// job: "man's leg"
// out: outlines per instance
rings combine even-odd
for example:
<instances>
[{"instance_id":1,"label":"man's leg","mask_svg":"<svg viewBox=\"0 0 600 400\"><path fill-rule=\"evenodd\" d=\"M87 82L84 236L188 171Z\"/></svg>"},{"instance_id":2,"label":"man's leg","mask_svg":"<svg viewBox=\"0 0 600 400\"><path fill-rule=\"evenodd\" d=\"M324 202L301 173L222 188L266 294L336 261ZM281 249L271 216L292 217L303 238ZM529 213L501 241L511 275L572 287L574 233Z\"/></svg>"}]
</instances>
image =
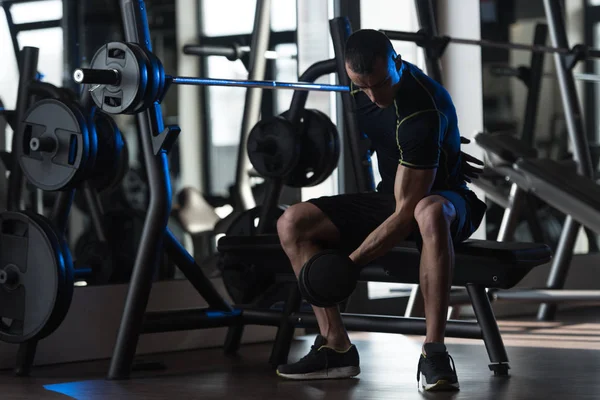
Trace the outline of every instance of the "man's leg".
<instances>
[{"instance_id":1,"label":"man's leg","mask_svg":"<svg viewBox=\"0 0 600 400\"><path fill-rule=\"evenodd\" d=\"M418 367L418 379L422 379L422 387L427 390L454 390L460 388L453 360L448 353L444 342L448 305L454 267L454 244L468 238L479 225L485 212L485 204L478 200L472 192L461 193L452 191L440 191L421 200L414 211L423 245L421 250L420 281L425 305L426 327L426 337Z\"/></svg>"},{"instance_id":2,"label":"man's leg","mask_svg":"<svg viewBox=\"0 0 600 400\"><path fill-rule=\"evenodd\" d=\"M421 252L420 271L420 284L424 300L427 333L425 343L444 343L444 335L452 276L454 264L454 250L450 228L457 215L454 205L444 197L437 195L427 197L420 201L415 210L415 216L419 229L423 244Z\"/></svg>"},{"instance_id":3,"label":"man's leg","mask_svg":"<svg viewBox=\"0 0 600 400\"><path fill-rule=\"evenodd\" d=\"M277 225L278 233L282 246L290 261L297 278L305 263L315 254L325 249L338 246L340 241L340 232L330 219L316 205L309 203L300 203L289 207L278 221ZM323 308L312 306L319 325L321 335L325 338L328 346L340 350L347 350L351 344L341 318L339 307Z\"/></svg>"},{"instance_id":4,"label":"man's leg","mask_svg":"<svg viewBox=\"0 0 600 400\"><path fill-rule=\"evenodd\" d=\"M452 203L440 195L431 195L420 201L415 210L415 218L417 222L422 240L420 271L420 283L424 300L426 323L426 336L418 366L418 379L425 390L454 390L459 388L458 378L453 364L444 344L444 337L449 295L451 285L454 262L454 255L451 231L452 222L457 219L457 211Z\"/></svg>"},{"instance_id":5,"label":"man's leg","mask_svg":"<svg viewBox=\"0 0 600 400\"><path fill-rule=\"evenodd\" d=\"M306 262L316 253L328 248L339 248L351 252L378 226L394 211L395 201L393 194L371 193L357 193L314 199L307 203L301 203L288 208L277 224L278 232L281 244L288 257L297 276ZM351 344L343 323L338 307L322 308L312 306L322 334L317 336L310 352L295 363L279 366L277 372L279 376L291 379L320 379L353 377L360 373L358 350Z\"/></svg>"}]
</instances>

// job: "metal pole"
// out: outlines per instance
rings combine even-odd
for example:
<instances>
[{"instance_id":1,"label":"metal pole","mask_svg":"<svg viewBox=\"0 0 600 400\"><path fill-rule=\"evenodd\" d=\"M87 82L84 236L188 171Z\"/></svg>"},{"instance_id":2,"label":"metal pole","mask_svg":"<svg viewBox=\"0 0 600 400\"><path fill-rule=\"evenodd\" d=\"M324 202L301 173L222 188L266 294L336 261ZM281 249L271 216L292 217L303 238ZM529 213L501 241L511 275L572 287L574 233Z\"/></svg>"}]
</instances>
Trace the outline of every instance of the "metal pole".
<instances>
[{"instance_id":1,"label":"metal pole","mask_svg":"<svg viewBox=\"0 0 600 400\"><path fill-rule=\"evenodd\" d=\"M79 6L81 2L77 0L63 0L63 15L61 23L63 31L63 62L65 74L63 76L63 81L62 86L73 90L78 93L80 89L77 84L73 82L67 71L71 71L80 64L80 43L79 45L80 35L79 24L81 20L79 18Z\"/></svg>"},{"instance_id":2,"label":"metal pole","mask_svg":"<svg viewBox=\"0 0 600 400\"><path fill-rule=\"evenodd\" d=\"M530 79L527 83L528 90L523 124L521 136L521 140L529 146L534 147L535 126L537 118L539 98L540 96L543 72L545 53L532 53L530 65ZM538 45L545 44L548 36L548 28L546 24L537 24L534 36L534 45Z\"/></svg>"},{"instance_id":3,"label":"metal pole","mask_svg":"<svg viewBox=\"0 0 600 400\"><path fill-rule=\"evenodd\" d=\"M573 156L578 165L578 173L589 178L593 176L591 157L589 151L589 146L588 139L583 126L583 121L574 80L573 75L566 65L565 57L555 52L554 56L558 81L560 89L568 132L573 148ZM544 0L544 5L551 39L553 46L568 48L568 41L566 35L566 30L559 0Z\"/></svg>"},{"instance_id":4,"label":"metal pole","mask_svg":"<svg viewBox=\"0 0 600 400\"><path fill-rule=\"evenodd\" d=\"M39 49L34 47L25 47L17 55L20 60L19 80L17 98L15 113L14 123L17 133L20 129L30 102L29 89L29 84L36 79L39 53ZM8 180L7 207L8 210L18 210L22 208L22 199L24 179L23 174L18 160L15 156ZM18 135L16 133L13 137L13 144L12 148L18 148L15 144L15 140Z\"/></svg>"},{"instance_id":5,"label":"metal pole","mask_svg":"<svg viewBox=\"0 0 600 400\"><path fill-rule=\"evenodd\" d=\"M234 204L243 211L255 207L254 197L251 189L248 171L252 168L247 152L246 145L249 134L253 126L259 121L262 96L262 91L257 88L249 88L246 93L243 118L238 153L235 186L233 192L236 198ZM253 33L250 48L251 48L248 80L255 80L264 79L268 60L263 56L268 49L271 30L270 25L271 0L257 0Z\"/></svg>"},{"instance_id":6,"label":"metal pole","mask_svg":"<svg viewBox=\"0 0 600 400\"><path fill-rule=\"evenodd\" d=\"M508 202L508 207L505 209L496 241L501 242L512 241L516 229L518 224L522 204L526 199L526 192L519 188L517 184L513 183L510 190Z\"/></svg>"},{"instance_id":7,"label":"metal pole","mask_svg":"<svg viewBox=\"0 0 600 400\"><path fill-rule=\"evenodd\" d=\"M395 31L387 30L380 30L391 39L394 40L413 42L422 47L442 46L445 42L450 43L477 46L484 48L491 48L507 50L519 50L535 52L550 53L568 55L574 53L568 46L562 47L556 44L554 47L538 45L531 45L518 43L502 42L497 42L486 40L482 40L457 38L449 36L435 36L420 32ZM585 48L585 56L591 58L600 58L600 49Z\"/></svg>"},{"instance_id":8,"label":"metal pole","mask_svg":"<svg viewBox=\"0 0 600 400\"><path fill-rule=\"evenodd\" d=\"M574 74L575 79L583 81L586 81L599 83L600 81L600 75L588 73L576 73L578 74Z\"/></svg>"},{"instance_id":9,"label":"metal pole","mask_svg":"<svg viewBox=\"0 0 600 400\"><path fill-rule=\"evenodd\" d=\"M161 106L155 102L149 109L136 115L139 128L139 137L149 184L150 202L131 279L122 317L108 374L108 379L128 379L136 350L154 275L163 251L163 240L171 208L171 187L167 155L165 151L154 154L153 137L164 131ZM120 0L121 13L127 42L135 42L151 50L151 42L144 0Z\"/></svg>"},{"instance_id":10,"label":"metal pole","mask_svg":"<svg viewBox=\"0 0 600 400\"><path fill-rule=\"evenodd\" d=\"M435 36L438 35L437 25L432 0L415 0L415 4L420 28ZM433 79L442 84L443 80L442 76L440 60L431 50L430 48L425 48L425 57L427 74Z\"/></svg>"},{"instance_id":11,"label":"metal pole","mask_svg":"<svg viewBox=\"0 0 600 400\"><path fill-rule=\"evenodd\" d=\"M178 108L178 125L185 134L185 142L179 142L180 166L181 175L180 182L181 187L192 187L204 192L205 185L203 169L209 164L204 155L204 149L210 141L203 130L203 123L204 113L198 111L202 109L201 87L177 87L178 104L186 105ZM176 33L177 47L181 48L184 44L197 39L200 34L200 21L199 14L200 2L196 0L175 0ZM200 58L186 56L183 52L177 51L177 75L197 74L200 69Z\"/></svg>"},{"instance_id":12,"label":"metal pole","mask_svg":"<svg viewBox=\"0 0 600 400\"><path fill-rule=\"evenodd\" d=\"M547 279L546 288L551 289L562 289L566 281L572 259L574 245L581 225L574 221L570 215L567 215L563 227L557 248L552 263L551 269ZM542 321L549 321L553 320L556 312L556 304L552 304L542 303L539 308L537 318Z\"/></svg>"},{"instance_id":13,"label":"metal pole","mask_svg":"<svg viewBox=\"0 0 600 400\"><path fill-rule=\"evenodd\" d=\"M357 120L353 110L353 99L349 92L341 95L343 105L345 130L353 165L356 182L356 188L358 192L375 191L375 185L369 151L361 152L361 139L362 135L359 129ZM345 86L350 86L350 80L346 72L344 57L346 40L350 36L352 29L347 18L339 17L330 20L330 27L335 57L337 64L337 72L339 83Z\"/></svg>"},{"instance_id":14,"label":"metal pole","mask_svg":"<svg viewBox=\"0 0 600 400\"><path fill-rule=\"evenodd\" d=\"M555 52L554 56L557 74L564 110L568 133L573 147L573 157L577 164L577 173L589 178L593 178L593 170L589 148L588 138L584 130L581 112L572 71L567 67L565 57ZM549 288L562 288L565 282L576 238L580 225L567 215L551 271L547 284ZM568 48L568 43L561 6L559 0L544 0L544 6L553 46L564 48ZM542 304L538 312L538 320L549 320L553 318L556 311L556 305Z\"/></svg>"}]
</instances>

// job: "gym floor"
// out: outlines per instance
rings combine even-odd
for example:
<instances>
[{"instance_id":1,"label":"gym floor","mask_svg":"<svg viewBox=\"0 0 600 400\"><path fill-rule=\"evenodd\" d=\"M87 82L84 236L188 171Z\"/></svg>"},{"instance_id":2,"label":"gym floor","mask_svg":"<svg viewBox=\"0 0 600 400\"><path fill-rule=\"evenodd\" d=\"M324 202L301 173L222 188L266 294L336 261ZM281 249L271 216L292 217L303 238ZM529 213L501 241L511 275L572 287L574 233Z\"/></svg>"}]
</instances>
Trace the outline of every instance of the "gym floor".
<instances>
[{"instance_id":1,"label":"gym floor","mask_svg":"<svg viewBox=\"0 0 600 400\"><path fill-rule=\"evenodd\" d=\"M455 362L462 390L452 393L422 393L417 390L416 368L422 337L374 333L352 333L351 338L360 351L362 372L356 379L333 381L284 381L277 377L267 364L271 344L246 345L240 350L239 357L225 357L220 349L208 349L144 357L146 361L163 361L168 369L157 372L136 372L129 381L108 381L104 379L108 366L108 360L34 368L31 378L19 378L6 371L0 372L1 399L193 399L407 399L508 399L512 400L557 399L581 400L598 398L600 383L595 374L600 364L600 319L596 307L560 312L556 322L543 323L529 320L499 321L511 363L510 378L494 377L487 367L488 357L481 341L462 339L447 339L447 345ZM314 336L301 336L292 345L291 360L303 356L311 346Z\"/></svg>"}]
</instances>

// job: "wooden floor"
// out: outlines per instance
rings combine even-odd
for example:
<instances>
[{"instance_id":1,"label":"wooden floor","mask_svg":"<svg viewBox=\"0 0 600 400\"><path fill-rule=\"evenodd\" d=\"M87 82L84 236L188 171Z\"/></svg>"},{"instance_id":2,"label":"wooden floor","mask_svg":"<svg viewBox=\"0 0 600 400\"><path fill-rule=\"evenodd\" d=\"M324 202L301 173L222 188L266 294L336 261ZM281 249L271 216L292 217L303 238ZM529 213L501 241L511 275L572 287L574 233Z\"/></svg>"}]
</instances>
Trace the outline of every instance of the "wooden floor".
<instances>
[{"instance_id":1,"label":"wooden floor","mask_svg":"<svg viewBox=\"0 0 600 400\"><path fill-rule=\"evenodd\" d=\"M17 378L8 370L0 373L0 399L103 399L250 399L263 400L286 399L475 399L479 400L496 399L518 400L549 399L600 399L600 314L596 308L569 314L561 314L559 322L545 323L522 321L499 321L511 363L511 376L507 378L494 377L487 367L488 357L482 342L476 340L448 339L447 344L456 365L461 386L461 392L433 394L418 392L416 380L416 366L422 338L399 335L370 333L354 333L350 336L360 351L362 372L357 378L349 380L300 382L280 380L267 365L270 344L249 345L242 348L238 357L226 358L220 348L154 356L147 359L165 361L167 369L159 372L136 372L131 380L123 381L105 381L108 361L100 361L35 368L31 378ZM307 353L315 336L303 336L293 344L291 358L296 359Z\"/></svg>"}]
</instances>

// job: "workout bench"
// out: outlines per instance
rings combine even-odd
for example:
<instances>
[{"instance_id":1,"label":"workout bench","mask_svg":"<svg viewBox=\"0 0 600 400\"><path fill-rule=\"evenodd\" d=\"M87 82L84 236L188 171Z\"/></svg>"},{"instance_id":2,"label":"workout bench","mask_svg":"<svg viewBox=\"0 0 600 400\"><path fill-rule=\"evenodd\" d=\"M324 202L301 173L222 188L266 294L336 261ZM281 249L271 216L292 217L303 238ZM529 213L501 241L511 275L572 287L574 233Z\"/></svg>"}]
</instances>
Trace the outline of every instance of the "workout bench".
<instances>
[{"instance_id":1,"label":"workout bench","mask_svg":"<svg viewBox=\"0 0 600 400\"><path fill-rule=\"evenodd\" d=\"M453 285L466 287L477 321L447 320L446 336L477 339L483 339L490 359L489 368L497 375L508 375L508 358L491 305L486 293L486 288L508 289L516 285L535 267L548 262L551 258L550 248L543 244L519 243L506 243L471 239L457 246L455 252L456 258ZM295 327L317 327L315 315L308 312L299 312L301 301L299 290L294 286L284 307L284 311L247 309L241 310L241 324L259 324L272 325L275 317L279 319L279 327L269 362L274 366L286 363ZM290 263L282 249L277 235L237 236L228 235L221 238L218 243L218 251L222 254L242 258L247 262L280 274L293 274ZM389 253L361 269L360 281L419 284L419 268L420 254L414 243L406 242L396 247ZM342 313L345 326L350 330L421 335L425 334L425 319L401 317Z\"/></svg>"}]
</instances>

